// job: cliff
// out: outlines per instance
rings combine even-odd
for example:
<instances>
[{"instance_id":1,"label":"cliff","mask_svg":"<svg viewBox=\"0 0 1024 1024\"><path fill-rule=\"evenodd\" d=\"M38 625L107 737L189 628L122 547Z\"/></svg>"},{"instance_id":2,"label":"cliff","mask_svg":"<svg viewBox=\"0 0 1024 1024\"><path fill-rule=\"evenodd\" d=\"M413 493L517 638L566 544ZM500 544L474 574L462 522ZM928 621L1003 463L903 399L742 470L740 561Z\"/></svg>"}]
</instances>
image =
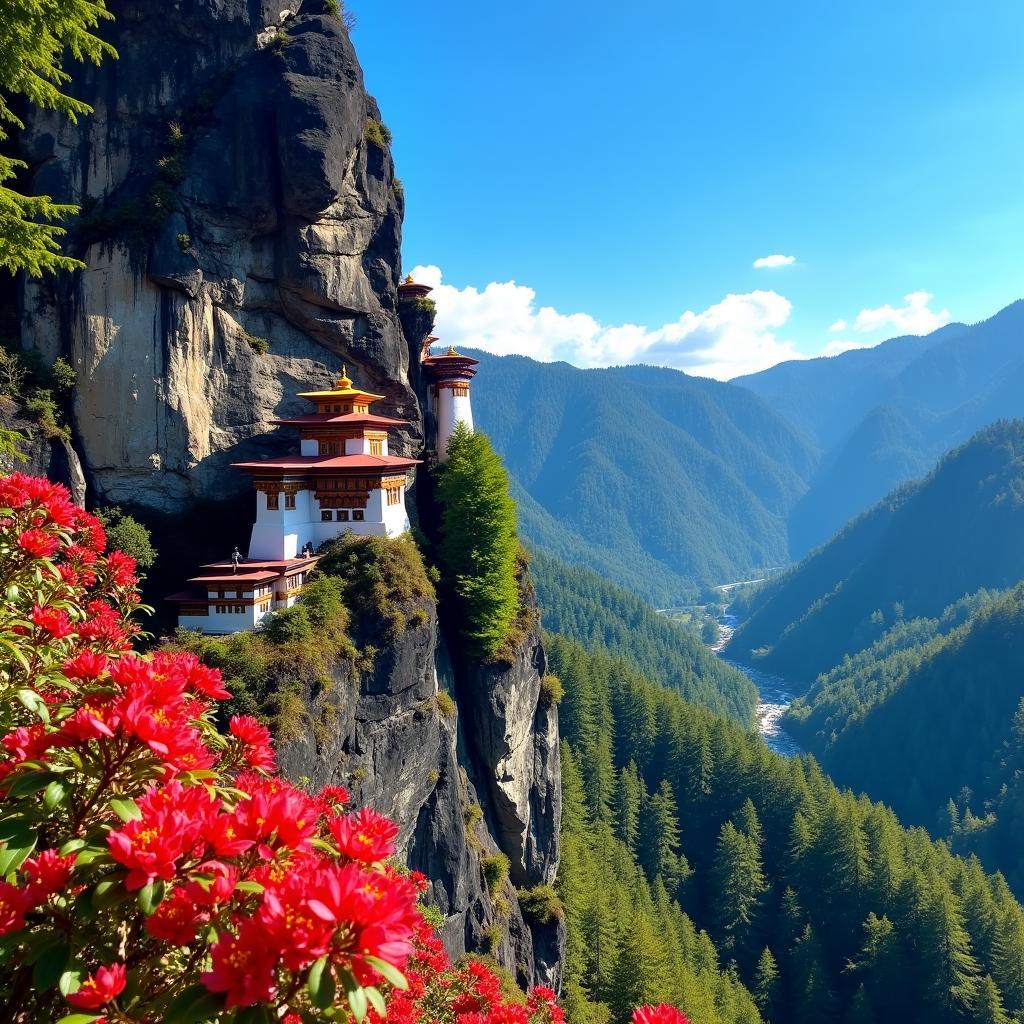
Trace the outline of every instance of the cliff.
<instances>
[{"instance_id":1,"label":"cliff","mask_svg":"<svg viewBox=\"0 0 1024 1024\"><path fill-rule=\"evenodd\" d=\"M376 102L367 94L348 32L322 0L308 0L296 16L297 3L215 0L168 5L156 0L111 3L115 19L108 33L121 58L76 73L72 91L96 111L76 125L45 113L34 118L19 143L33 173L32 188L82 204L83 213L71 227L68 251L87 263L84 272L23 282L21 340L51 361L63 353L78 373L70 426L95 501L144 504L168 513L184 510L197 498L226 497L248 486L227 464L279 451L287 442L268 420L304 411L296 392L328 384L344 359L362 385L385 395L380 412L418 421L417 401L409 385L409 351L396 310L403 202ZM422 439L409 430L403 447L412 452Z\"/></svg>"},{"instance_id":2,"label":"cliff","mask_svg":"<svg viewBox=\"0 0 1024 1024\"><path fill-rule=\"evenodd\" d=\"M78 373L66 414L71 440L47 436L12 409L1 409L4 420L31 433L31 467L74 483L92 504L129 504L150 523L163 557L152 575L172 587L195 562L230 549L251 515L250 484L227 464L283 453L295 442L269 421L307 411L296 393L328 385L345 362L360 385L385 396L377 411L411 421L392 450L413 455L423 446L417 355L431 325L429 311L398 304L403 200L377 104L368 94L348 32L324 0L189 0L114 0L109 34L120 60L77 71L72 91L96 110L74 126L44 113L34 117L18 143L32 171L32 189L83 205L66 249L87 264L82 272L19 283L20 336L48 365L62 355ZM366 606L349 608L351 644L296 689L287 671L270 681L288 701L292 721L280 735L282 768L315 788L335 781L402 824L400 854L431 879L431 900L443 916L442 934L451 952L489 952L522 981L559 984L565 931L561 919L525 922L516 891L553 882L558 865L560 808L557 713L540 696L545 659L534 620L502 664L474 665L445 636L434 597L421 597L404 608L401 627L385 633Z\"/></svg>"}]
</instances>

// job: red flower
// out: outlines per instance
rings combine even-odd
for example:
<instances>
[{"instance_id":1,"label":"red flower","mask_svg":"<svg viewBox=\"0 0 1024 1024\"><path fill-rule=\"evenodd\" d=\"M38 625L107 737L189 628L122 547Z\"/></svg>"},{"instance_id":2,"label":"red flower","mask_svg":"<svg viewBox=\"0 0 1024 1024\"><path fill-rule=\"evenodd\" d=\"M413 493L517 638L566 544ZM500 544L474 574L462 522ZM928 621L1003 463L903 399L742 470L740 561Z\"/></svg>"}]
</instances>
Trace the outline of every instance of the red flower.
<instances>
[{"instance_id":1,"label":"red flower","mask_svg":"<svg viewBox=\"0 0 1024 1024\"><path fill-rule=\"evenodd\" d=\"M37 605L32 608L31 619L35 625L49 633L55 639L61 639L71 634L73 630L70 617L66 611L51 607L42 607Z\"/></svg>"},{"instance_id":2,"label":"red flower","mask_svg":"<svg viewBox=\"0 0 1024 1024\"><path fill-rule=\"evenodd\" d=\"M210 914L191 901L182 887L177 887L170 895L160 902L155 912L145 920L146 931L155 938L177 945L191 945L195 940L199 926L210 920Z\"/></svg>"},{"instance_id":3,"label":"red flower","mask_svg":"<svg viewBox=\"0 0 1024 1024\"><path fill-rule=\"evenodd\" d=\"M23 928L25 924L24 914L35 905L36 901L28 891L17 887L5 881L0 881L0 935L5 935Z\"/></svg>"},{"instance_id":4,"label":"red flower","mask_svg":"<svg viewBox=\"0 0 1024 1024\"><path fill-rule=\"evenodd\" d=\"M276 992L275 968L278 955L267 941L261 929L254 920L245 920L240 925L238 935L224 934L211 949L212 969L202 974L201 981L210 991L227 993L226 1008L252 1005L272 999Z\"/></svg>"},{"instance_id":5,"label":"red flower","mask_svg":"<svg viewBox=\"0 0 1024 1024\"><path fill-rule=\"evenodd\" d=\"M334 810L336 806L345 806L351 801L351 795L346 787L338 785L329 785L320 790L316 798L318 805L326 812Z\"/></svg>"},{"instance_id":6,"label":"red flower","mask_svg":"<svg viewBox=\"0 0 1024 1024\"><path fill-rule=\"evenodd\" d=\"M275 760L270 731L255 719L249 716L233 716L229 723L229 732L244 743L246 748L244 755L249 768L270 772L275 768Z\"/></svg>"},{"instance_id":7,"label":"red flower","mask_svg":"<svg viewBox=\"0 0 1024 1024\"><path fill-rule=\"evenodd\" d=\"M400 829L386 817L369 808L363 808L357 812L329 821L329 828L341 852L352 859L368 863L380 861L396 852L394 841Z\"/></svg>"},{"instance_id":8,"label":"red flower","mask_svg":"<svg viewBox=\"0 0 1024 1024\"><path fill-rule=\"evenodd\" d=\"M80 1009L91 1010L98 1009L118 996L126 987L126 969L124 964L115 963L107 967L101 967L81 985L78 991L67 996L67 1001Z\"/></svg>"},{"instance_id":9,"label":"red flower","mask_svg":"<svg viewBox=\"0 0 1024 1024\"><path fill-rule=\"evenodd\" d=\"M107 556L107 567L108 577L112 583L118 586L133 586L139 582L136 573L137 564L135 559L119 550L113 550Z\"/></svg>"},{"instance_id":10,"label":"red flower","mask_svg":"<svg viewBox=\"0 0 1024 1024\"><path fill-rule=\"evenodd\" d=\"M680 1011L674 1007L664 1003L657 1006L643 1006L633 1011L632 1024L688 1024L688 1018Z\"/></svg>"},{"instance_id":11,"label":"red flower","mask_svg":"<svg viewBox=\"0 0 1024 1024\"><path fill-rule=\"evenodd\" d=\"M53 555L58 549L60 542L57 536L39 528L31 528L22 532L18 539L18 545L32 556L38 558L47 558Z\"/></svg>"},{"instance_id":12,"label":"red flower","mask_svg":"<svg viewBox=\"0 0 1024 1024\"><path fill-rule=\"evenodd\" d=\"M62 669L67 678L74 679L93 680L103 675L109 664L109 660L106 655L91 651L85 651L64 663Z\"/></svg>"},{"instance_id":13,"label":"red flower","mask_svg":"<svg viewBox=\"0 0 1024 1024\"><path fill-rule=\"evenodd\" d=\"M75 861L75 854L61 856L55 849L49 849L25 861L23 867L29 879L28 890L36 901L41 901L52 895L62 892L67 886L72 873Z\"/></svg>"},{"instance_id":14,"label":"red flower","mask_svg":"<svg viewBox=\"0 0 1024 1024\"><path fill-rule=\"evenodd\" d=\"M236 841L247 841L259 843L263 856L270 856L272 847L282 847L293 850L303 849L316 830L318 817L316 805L308 795L280 779L271 779L248 773L236 779L237 788L250 791L250 798L239 802L234 811L232 829ZM214 847L221 856L226 852L215 843Z\"/></svg>"}]
</instances>

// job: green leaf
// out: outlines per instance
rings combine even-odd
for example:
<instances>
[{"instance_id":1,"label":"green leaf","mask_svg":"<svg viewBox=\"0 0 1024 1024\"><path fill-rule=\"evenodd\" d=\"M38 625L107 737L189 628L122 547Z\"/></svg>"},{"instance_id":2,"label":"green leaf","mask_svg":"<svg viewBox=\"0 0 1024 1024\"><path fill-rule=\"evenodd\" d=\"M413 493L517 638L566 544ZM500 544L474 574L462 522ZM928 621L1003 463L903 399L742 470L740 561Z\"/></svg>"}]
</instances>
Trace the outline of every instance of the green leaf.
<instances>
[{"instance_id":1,"label":"green leaf","mask_svg":"<svg viewBox=\"0 0 1024 1024\"><path fill-rule=\"evenodd\" d=\"M81 1012L75 1012L61 1018L55 1024L88 1024L101 1019L100 1015Z\"/></svg>"},{"instance_id":2,"label":"green leaf","mask_svg":"<svg viewBox=\"0 0 1024 1024\"><path fill-rule=\"evenodd\" d=\"M243 880L235 885L236 890L249 893L261 894L265 891L265 887L260 883L250 880Z\"/></svg>"},{"instance_id":3,"label":"green leaf","mask_svg":"<svg viewBox=\"0 0 1024 1024\"><path fill-rule=\"evenodd\" d=\"M374 1009L382 1019L386 1018L387 1010L386 1003L383 996L377 988L373 987L368 987L364 990Z\"/></svg>"},{"instance_id":4,"label":"green leaf","mask_svg":"<svg viewBox=\"0 0 1024 1024\"><path fill-rule=\"evenodd\" d=\"M347 991L348 1002L353 1015L357 1022L361 1022L366 1018L368 1010L368 1000L366 992L360 985Z\"/></svg>"},{"instance_id":5,"label":"green leaf","mask_svg":"<svg viewBox=\"0 0 1024 1024\"><path fill-rule=\"evenodd\" d=\"M365 960L376 969L379 974L395 988L404 991L408 989L408 982L403 973L393 965L375 956L366 956Z\"/></svg>"},{"instance_id":6,"label":"green leaf","mask_svg":"<svg viewBox=\"0 0 1024 1024\"><path fill-rule=\"evenodd\" d=\"M127 823L133 820L141 820L143 815L141 810L134 800L122 798L112 798L109 802L109 806L122 821Z\"/></svg>"},{"instance_id":7,"label":"green leaf","mask_svg":"<svg viewBox=\"0 0 1024 1024\"><path fill-rule=\"evenodd\" d=\"M61 942L45 951L36 962L33 971L33 985L37 990L44 991L56 986L60 978L67 968L71 957L70 947L65 943Z\"/></svg>"},{"instance_id":8,"label":"green leaf","mask_svg":"<svg viewBox=\"0 0 1024 1024\"><path fill-rule=\"evenodd\" d=\"M85 973L84 968L79 964L68 965L59 976L58 981L58 988L62 996L66 996L78 990L81 986L83 977Z\"/></svg>"},{"instance_id":9,"label":"green leaf","mask_svg":"<svg viewBox=\"0 0 1024 1024\"><path fill-rule=\"evenodd\" d=\"M0 878L17 869L34 850L38 840L37 833L23 822L18 822L16 826L5 829L6 834L2 837L5 841L4 847L0 852Z\"/></svg>"},{"instance_id":10,"label":"green leaf","mask_svg":"<svg viewBox=\"0 0 1024 1024\"><path fill-rule=\"evenodd\" d=\"M165 886L163 880L154 880L139 890L137 899L139 907L147 917L153 914L164 897Z\"/></svg>"},{"instance_id":11,"label":"green leaf","mask_svg":"<svg viewBox=\"0 0 1024 1024\"><path fill-rule=\"evenodd\" d=\"M87 845L87 841L82 838L77 838L68 841L60 847L58 852L62 856L66 856L71 853L77 852L82 849Z\"/></svg>"},{"instance_id":12,"label":"green leaf","mask_svg":"<svg viewBox=\"0 0 1024 1024\"><path fill-rule=\"evenodd\" d=\"M49 784L44 792L43 799L44 808L48 811L53 811L64 802L68 794L68 788L62 781L58 779Z\"/></svg>"},{"instance_id":13,"label":"green leaf","mask_svg":"<svg viewBox=\"0 0 1024 1024\"><path fill-rule=\"evenodd\" d=\"M8 797L14 797L28 795L46 788L52 782L60 777L52 771L44 770L21 771L14 775L13 781L8 784L6 790Z\"/></svg>"},{"instance_id":14,"label":"green leaf","mask_svg":"<svg viewBox=\"0 0 1024 1024\"><path fill-rule=\"evenodd\" d=\"M163 1024L197 1024L215 1017L224 1009L225 998L224 994L212 993L199 983L183 991L168 1007L163 1018Z\"/></svg>"},{"instance_id":15,"label":"green leaf","mask_svg":"<svg viewBox=\"0 0 1024 1024\"><path fill-rule=\"evenodd\" d=\"M50 721L49 710L44 700L34 690L22 688L17 691L16 696L19 701L28 711L47 723Z\"/></svg>"},{"instance_id":16,"label":"green leaf","mask_svg":"<svg viewBox=\"0 0 1024 1024\"><path fill-rule=\"evenodd\" d=\"M131 894L124 886L124 876L120 874L114 877L107 877L100 881L93 890L90 900L92 906L98 910L108 909L131 899Z\"/></svg>"},{"instance_id":17,"label":"green leaf","mask_svg":"<svg viewBox=\"0 0 1024 1024\"><path fill-rule=\"evenodd\" d=\"M333 1005L336 988L333 976L326 956L322 956L311 966L308 977L307 986L311 1001L316 1008L323 1010Z\"/></svg>"}]
</instances>

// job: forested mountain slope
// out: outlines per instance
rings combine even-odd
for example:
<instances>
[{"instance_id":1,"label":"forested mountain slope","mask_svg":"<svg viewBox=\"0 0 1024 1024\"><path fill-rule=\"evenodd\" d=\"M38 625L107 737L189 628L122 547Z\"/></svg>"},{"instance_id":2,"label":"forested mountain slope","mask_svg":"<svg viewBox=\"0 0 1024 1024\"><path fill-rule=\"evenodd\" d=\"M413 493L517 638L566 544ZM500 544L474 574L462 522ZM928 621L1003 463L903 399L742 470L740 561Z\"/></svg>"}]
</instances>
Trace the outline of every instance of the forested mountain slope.
<instances>
[{"instance_id":1,"label":"forested mountain slope","mask_svg":"<svg viewBox=\"0 0 1024 1024\"><path fill-rule=\"evenodd\" d=\"M598 648L615 653L651 679L677 692L688 701L731 716L747 726L753 725L758 693L748 677L710 652L693 631L657 613L637 597L585 569L562 563L539 551L533 557L531 568L545 629L583 644L589 651Z\"/></svg>"},{"instance_id":2,"label":"forested mountain slope","mask_svg":"<svg viewBox=\"0 0 1024 1024\"><path fill-rule=\"evenodd\" d=\"M1010 799L1002 787L1018 787L1024 749L1017 712L1024 695L1024 583L979 609L964 625L922 647L908 651L897 672L883 662L872 675L891 673L887 692L860 707L819 747L823 767L841 784L864 790L891 805L904 821L924 825L943 835L951 828L963 845L983 852L988 863L1005 871L1016 886L1022 884L1020 818L1016 806L1019 794ZM951 817L946 809L951 800L957 805Z\"/></svg>"},{"instance_id":3,"label":"forested mountain slope","mask_svg":"<svg viewBox=\"0 0 1024 1024\"><path fill-rule=\"evenodd\" d=\"M490 435L514 479L550 516L628 569L630 562L642 588L643 565L634 564L637 552L663 563L672 574L703 582L723 583L763 567L788 561L786 516L804 489L817 460L813 446L782 417L744 389L662 368L638 366L584 371L565 364L543 364L518 356L498 357L476 352L482 363L472 393L477 424ZM567 548L551 550L552 539L536 528L530 516L524 516L523 527L527 541L579 562Z\"/></svg>"},{"instance_id":4,"label":"forested mountain slope","mask_svg":"<svg viewBox=\"0 0 1024 1024\"><path fill-rule=\"evenodd\" d=\"M996 423L948 455L925 480L898 489L794 568L768 584L749 599L748 616L730 643L730 655L741 660L756 660L765 668L809 685L817 675L836 666L846 656L871 645L898 619L937 616L949 604L983 587L1003 589L1024 578L1024 420Z\"/></svg>"},{"instance_id":5,"label":"forested mountain slope","mask_svg":"<svg viewBox=\"0 0 1024 1024\"><path fill-rule=\"evenodd\" d=\"M833 358L788 363L733 381L753 391L807 432L825 452L821 466L790 517L791 552L797 557L830 537L847 520L871 505L895 486L927 472L942 453L967 439L972 433L1000 418L1024 416L1024 302L1015 302L987 320L974 325L951 324L923 338L899 338L869 350L852 351Z\"/></svg>"},{"instance_id":6,"label":"forested mountain slope","mask_svg":"<svg viewBox=\"0 0 1024 1024\"><path fill-rule=\"evenodd\" d=\"M550 643L551 667L566 684L560 717L571 763L578 765L594 844L608 831L640 860L648 879L678 898L697 926L707 928L721 954L753 992L765 1018L777 1024L902 1021L935 1024L1002 1024L1024 1013L1024 913L1000 876L987 876L977 862L956 857L921 830L906 830L886 807L841 791L809 760L776 756L756 737L726 719L686 704L676 694L648 682L620 661L557 638ZM641 975L651 984L668 984L662 965L671 932L647 938L642 954L630 940L629 922L615 894L574 872L568 838L560 885L571 929L567 982L600 1001L615 1004L622 979ZM588 948L574 947L572 937L586 929ZM619 970L624 950L633 968Z\"/></svg>"}]
</instances>

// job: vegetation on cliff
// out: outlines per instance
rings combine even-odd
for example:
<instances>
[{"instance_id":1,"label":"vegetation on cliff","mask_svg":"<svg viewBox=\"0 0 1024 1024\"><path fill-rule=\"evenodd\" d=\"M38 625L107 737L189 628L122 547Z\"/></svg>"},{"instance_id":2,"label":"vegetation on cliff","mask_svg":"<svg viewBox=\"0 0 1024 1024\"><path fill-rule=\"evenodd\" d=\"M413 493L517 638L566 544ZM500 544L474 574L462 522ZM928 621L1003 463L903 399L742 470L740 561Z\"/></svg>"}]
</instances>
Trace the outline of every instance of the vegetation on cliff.
<instances>
[{"instance_id":1,"label":"vegetation on cliff","mask_svg":"<svg viewBox=\"0 0 1024 1024\"><path fill-rule=\"evenodd\" d=\"M651 683L624 662L556 638L550 644L550 665L566 686L560 714L563 732L582 779L588 813L623 844L637 844L637 822L652 823L638 848L649 885L678 900L698 928L706 928L723 958L755 994L766 1020L792 1022L930 1020L939 1024L997 1022L1024 1013L1024 913L1001 876L987 876L977 861L961 859L919 830L907 830L886 807L841 791L809 760L783 758L770 752L760 740L727 719L685 704L678 695ZM588 998L614 1001L602 953L623 950L636 963L632 933L623 927L623 908L601 898L599 886L586 919L570 917L570 937L592 949L589 960L570 962L571 976ZM642 888L631 905L643 906ZM672 856L651 858L652 848Z\"/></svg>"},{"instance_id":2,"label":"vegetation on cliff","mask_svg":"<svg viewBox=\"0 0 1024 1024\"><path fill-rule=\"evenodd\" d=\"M439 550L444 576L458 603L461 634L470 654L490 658L498 655L512 632L520 612L520 597L517 573L519 547L515 504L509 493L509 476L485 433L474 432L460 422L449 440L447 463L441 468L437 491L442 508L441 541Z\"/></svg>"}]
</instances>

